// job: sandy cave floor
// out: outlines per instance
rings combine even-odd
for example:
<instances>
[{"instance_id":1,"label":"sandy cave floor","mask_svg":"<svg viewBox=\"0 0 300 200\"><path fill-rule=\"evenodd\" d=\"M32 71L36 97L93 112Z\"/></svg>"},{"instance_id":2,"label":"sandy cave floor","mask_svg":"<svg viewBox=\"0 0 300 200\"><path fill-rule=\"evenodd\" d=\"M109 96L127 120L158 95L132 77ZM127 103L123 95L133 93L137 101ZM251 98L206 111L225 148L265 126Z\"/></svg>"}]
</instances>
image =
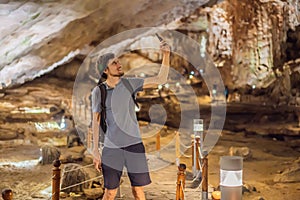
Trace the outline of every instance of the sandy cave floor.
<instances>
[{"instance_id":1,"label":"sandy cave floor","mask_svg":"<svg viewBox=\"0 0 300 200\"><path fill-rule=\"evenodd\" d=\"M246 146L251 149L253 157L249 160L244 161L243 178L244 182L256 188L256 192L247 192L242 196L245 200L264 198L264 199L277 200L291 199L295 200L299 199L300 193L300 183L274 183L273 180L275 176L290 166L300 157L300 153L292 150L285 142L268 139L257 136L249 136L245 137L243 133L231 133L225 130L217 144L209 155L209 184L214 187L217 187L219 183L219 161L221 156L228 155L228 149L232 146ZM40 154L38 146L32 145L20 146L13 146L0 149L0 163L0 177L1 181L0 186L1 190L6 187L11 188L14 192L14 199L34 199L30 196L37 196L38 192L50 186L51 181L52 165L43 165L28 164L25 166L17 166L12 163L28 160L38 159ZM157 183L162 182L161 178L164 177L164 181L174 182L174 186L173 191L168 191L172 194L175 194L176 168L174 165L151 173L153 183L145 188L146 194L152 197L154 192L157 195L165 193L162 184L157 189ZM125 180L123 187L124 199L132 199L128 185L128 180ZM180 163L185 163L188 167L187 171L191 172L191 158L182 158ZM164 173L170 173L170 169L173 170L174 177L165 177ZM185 153L190 154L192 150L189 150ZM167 186L168 190L173 187ZM5 164L9 159L10 163Z\"/></svg>"},{"instance_id":2,"label":"sandy cave floor","mask_svg":"<svg viewBox=\"0 0 300 200\"><path fill-rule=\"evenodd\" d=\"M244 200L257 200L262 197L266 200L296 200L300 199L300 186L299 182L293 183L274 183L273 179L285 170L296 164L296 160L300 158L300 152L292 149L289 144L292 141L279 141L270 137L267 138L259 135L250 135L243 132L236 133L228 131L224 131L218 142L209 155L209 178L208 182L211 186L216 188L219 184L220 157L229 154L229 148L232 146L249 147L252 152L252 158L244 161L243 178L244 183L256 188L256 192L252 191L251 193L246 192L243 196ZM23 142L29 145L21 145L17 143L10 145L0 145L0 191L4 188L11 188L14 193L14 200L46 199L41 197L38 193L51 185L52 165L37 165L37 160L40 156L40 145L38 145L38 138L39 134L35 135L26 134L26 138L32 142ZM70 100L72 84L50 79L46 82L42 80L37 80L33 83L7 94L0 102L3 104L2 111L9 113L11 108L7 106L7 102L16 103L16 96L22 96L21 101L16 104L21 106L34 104L37 100L47 103L51 103L55 105L63 99L67 102ZM176 190L176 178L177 170L174 164L157 171L151 172L152 184L146 187L145 190L147 199L163 200L174 197ZM127 178L125 176L122 188L126 200L133 199L131 193ZM170 134L161 138L161 144L167 143L174 136L173 129L168 129ZM150 147L155 148L155 137L144 141L146 148L151 151ZM181 158L181 162L186 164L188 175L191 171L191 158ZM53 91L50 100L44 98L45 92L44 88ZM272 121L269 125L263 124L263 128L267 130L279 124ZM198 103L205 104L209 103L209 98L201 98ZM244 119L239 124L245 126L245 122L249 119L238 116L239 120ZM48 138L48 135L43 134L39 136L43 138ZM18 165L22 161L28 161L22 166ZM188 150L185 154L190 155L192 150ZM62 91L61 85L67 86ZM238 112L245 107L237 108ZM23 123L17 123L18 126L23 126ZM296 127L296 122L291 126ZM79 198L66 198L69 199L81 199ZM253 109L253 105L247 107ZM33 195L38 198L32 198ZM281 125L289 125L285 123ZM194 190L187 190L190 192Z\"/></svg>"}]
</instances>

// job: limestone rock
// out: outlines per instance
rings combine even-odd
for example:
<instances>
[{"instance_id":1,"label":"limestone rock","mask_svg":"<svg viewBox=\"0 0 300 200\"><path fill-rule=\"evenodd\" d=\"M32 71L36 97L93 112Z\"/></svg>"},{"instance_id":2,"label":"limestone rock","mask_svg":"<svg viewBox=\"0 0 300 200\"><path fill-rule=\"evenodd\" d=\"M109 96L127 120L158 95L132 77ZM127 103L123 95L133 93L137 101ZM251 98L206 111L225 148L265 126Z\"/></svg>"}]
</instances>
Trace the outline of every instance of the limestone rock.
<instances>
[{"instance_id":1,"label":"limestone rock","mask_svg":"<svg viewBox=\"0 0 300 200\"><path fill-rule=\"evenodd\" d=\"M83 190L89 188L89 187L91 183L90 182L82 183L85 181L89 180L90 178L83 168L82 169L82 165L71 163L65 165L62 172L61 191L64 192L68 193L73 192L83 192ZM83 184L78 184L81 183Z\"/></svg>"},{"instance_id":2,"label":"limestone rock","mask_svg":"<svg viewBox=\"0 0 300 200\"><path fill-rule=\"evenodd\" d=\"M122 31L142 26L148 27L157 26L168 23L179 17L188 15L198 7L209 1L208 0L192 1L181 0L176 2L171 0L154 2L148 0L142 3L138 0L124 1L113 0L109 1L88 0L88 1L75 0L71 3L67 0L60 1L49 1L9 2L3 5L3 13L1 13L1 23L6 25L0 27L2 47L0 51L0 89L22 83L40 76L50 71L63 64L68 63L78 55L81 55L86 46L92 46L109 37ZM111 12L102 12L108 10Z\"/></svg>"},{"instance_id":3,"label":"limestone rock","mask_svg":"<svg viewBox=\"0 0 300 200\"><path fill-rule=\"evenodd\" d=\"M0 131L0 140L8 140L17 139L18 137L18 133L12 130L3 129L3 127Z\"/></svg>"},{"instance_id":4,"label":"limestone rock","mask_svg":"<svg viewBox=\"0 0 300 200\"><path fill-rule=\"evenodd\" d=\"M83 159L83 155L80 153L73 152L69 151L71 152L66 152L62 154L59 158L60 159L62 163L71 163L79 161L82 161Z\"/></svg>"},{"instance_id":5,"label":"limestone rock","mask_svg":"<svg viewBox=\"0 0 300 200\"><path fill-rule=\"evenodd\" d=\"M42 154L40 162L42 165L47 164L52 164L53 161L57 159L59 159L60 153L59 149L55 147L47 145L46 145L41 148L41 150Z\"/></svg>"},{"instance_id":6,"label":"limestone rock","mask_svg":"<svg viewBox=\"0 0 300 200\"><path fill-rule=\"evenodd\" d=\"M88 199L96 199L102 197L104 193L104 190L103 189L99 187L100 188L96 188L84 189L83 191L85 195Z\"/></svg>"},{"instance_id":7,"label":"limestone rock","mask_svg":"<svg viewBox=\"0 0 300 200\"><path fill-rule=\"evenodd\" d=\"M274 179L274 182L287 183L291 183L300 182L300 164L298 163L295 164L289 168L284 170L282 174L278 174Z\"/></svg>"},{"instance_id":8,"label":"limestone rock","mask_svg":"<svg viewBox=\"0 0 300 200\"><path fill-rule=\"evenodd\" d=\"M230 147L229 151L229 155L232 156L240 156L244 158L244 160L246 160L252 158L252 154L251 150L247 147L232 147L234 146Z\"/></svg>"}]
</instances>

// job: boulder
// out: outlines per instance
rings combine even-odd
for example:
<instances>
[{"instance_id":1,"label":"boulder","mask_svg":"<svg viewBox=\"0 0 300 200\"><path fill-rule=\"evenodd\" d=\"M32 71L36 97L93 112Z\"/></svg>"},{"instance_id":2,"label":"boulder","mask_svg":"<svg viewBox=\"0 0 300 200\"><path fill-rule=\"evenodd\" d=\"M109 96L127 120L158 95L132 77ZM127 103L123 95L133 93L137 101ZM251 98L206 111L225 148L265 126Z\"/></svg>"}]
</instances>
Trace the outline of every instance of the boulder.
<instances>
[{"instance_id":1,"label":"boulder","mask_svg":"<svg viewBox=\"0 0 300 200\"><path fill-rule=\"evenodd\" d=\"M90 188L91 182L84 182L90 179L89 175L87 174L82 165L71 163L65 165L62 172L61 191L64 192L68 193L73 192L77 193L79 192L83 192L84 189L86 189Z\"/></svg>"},{"instance_id":2,"label":"boulder","mask_svg":"<svg viewBox=\"0 0 300 200\"><path fill-rule=\"evenodd\" d=\"M293 183L300 182L300 164L298 163L295 164L289 168L284 170L281 174L276 175L275 179L274 177L274 182L287 183Z\"/></svg>"},{"instance_id":3,"label":"boulder","mask_svg":"<svg viewBox=\"0 0 300 200\"><path fill-rule=\"evenodd\" d=\"M102 197L104 193L104 190L100 187L96 188L84 189L83 191L87 199L97 199Z\"/></svg>"},{"instance_id":4,"label":"boulder","mask_svg":"<svg viewBox=\"0 0 300 200\"><path fill-rule=\"evenodd\" d=\"M53 161L57 159L59 159L60 155L60 153L59 149L53 146L46 145L42 147L41 150L42 156L41 154L40 163L43 165L48 164L52 164Z\"/></svg>"},{"instance_id":5,"label":"boulder","mask_svg":"<svg viewBox=\"0 0 300 200\"><path fill-rule=\"evenodd\" d=\"M18 138L18 133L12 130L2 129L0 131L0 140L10 140Z\"/></svg>"},{"instance_id":6,"label":"boulder","mask_svg":"<svg viewBox=\"0 0 300 200\"><path fill-rule=\"evenodd\" d=\"M229 151L229 155L232 156L240 156L244 158L244 160L248 160L248 159L252 158L252 154L251 150L247 147L237 147L231 146L233 147L230 147Z\"/></svg>"}]
</instances>

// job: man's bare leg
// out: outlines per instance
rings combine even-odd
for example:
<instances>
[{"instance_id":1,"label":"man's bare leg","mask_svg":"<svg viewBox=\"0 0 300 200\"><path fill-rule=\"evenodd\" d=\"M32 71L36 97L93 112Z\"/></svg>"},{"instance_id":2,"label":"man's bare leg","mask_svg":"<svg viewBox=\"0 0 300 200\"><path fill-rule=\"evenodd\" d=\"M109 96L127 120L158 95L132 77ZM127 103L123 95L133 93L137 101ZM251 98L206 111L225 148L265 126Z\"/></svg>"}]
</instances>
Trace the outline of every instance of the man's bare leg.
<instances>
[{"instance_id":1,"label":"man's bare leg","mask_svg":"<svg viewBox=\"0 0 300 200\"><path fill-rule=\"evenodd\" d=\"M142 186L132 186L132 191L133 195L135 198L135 200L146 200L143 188Z\"/></svg>"},{"instance_id":2,"label":"man's bare leg","mask_svg":"<svg viewBox=\"0 0 300 200\"><path fill-rule=\"evenodd\" d=\"M114 189L107 189L105 188L104 196L103 196L102 200L114 200L116 196L118 188Z\"/></svg>"}]
</instances>

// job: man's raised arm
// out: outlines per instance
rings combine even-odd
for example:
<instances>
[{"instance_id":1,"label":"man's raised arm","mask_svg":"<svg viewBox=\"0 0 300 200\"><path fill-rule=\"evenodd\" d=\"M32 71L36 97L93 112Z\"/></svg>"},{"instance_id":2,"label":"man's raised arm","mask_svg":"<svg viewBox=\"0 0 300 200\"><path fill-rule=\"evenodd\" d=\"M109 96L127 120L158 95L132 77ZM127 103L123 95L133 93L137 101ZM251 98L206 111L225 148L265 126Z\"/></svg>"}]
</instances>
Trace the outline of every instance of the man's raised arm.
<instances>
[{"instance_id":1,"label":"man's raised arm","mask_svg":"<svg viewBox=\"0 0 300 200\"><path fill-rule=\"evenodd\" d=\"M159 72L157 76L146 78L145 78L144 82L143 89L148 88L153 88L166 83L168 78L170 63L170 46L168 45L164 42L162 42L161 47L163 54L162 64Z\"/></svg>"}]
</instances>

